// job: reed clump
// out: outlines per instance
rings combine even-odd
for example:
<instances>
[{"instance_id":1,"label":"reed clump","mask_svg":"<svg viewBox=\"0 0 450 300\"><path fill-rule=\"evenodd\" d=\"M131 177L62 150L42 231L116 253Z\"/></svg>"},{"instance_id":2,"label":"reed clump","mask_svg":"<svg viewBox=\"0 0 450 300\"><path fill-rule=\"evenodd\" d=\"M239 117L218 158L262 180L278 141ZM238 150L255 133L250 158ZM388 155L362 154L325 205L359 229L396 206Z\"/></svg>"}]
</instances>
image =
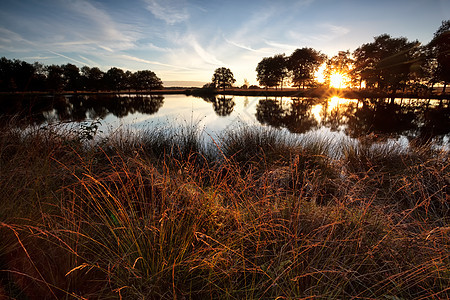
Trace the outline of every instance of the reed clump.
<instances>
[{"instance_id":1,"label":"reed clump","mask_svg":"<svg viewBox=\"0 0 450 300\"><path fill-rule=\"evenodd\" d=\"M383 149L367 145L345 144L339 149L331 149L324 140L290 140L279 131L251 128L230 132L216 140L206 143L194 127L132 134L124 132L91 142L79 138L73 131L31 130L24 133L9 126L0 132L0 230L3 238L0 244L0 296L33 299L53 298L78 299L102 298L147 299L226 299L283 298L446 299L450 293L449 152L433 150L430 146L411 147L403 151L394 151L395 147ZM329 154L338 150L343 154L339 156Z\"/></svg>"}]
</instances>

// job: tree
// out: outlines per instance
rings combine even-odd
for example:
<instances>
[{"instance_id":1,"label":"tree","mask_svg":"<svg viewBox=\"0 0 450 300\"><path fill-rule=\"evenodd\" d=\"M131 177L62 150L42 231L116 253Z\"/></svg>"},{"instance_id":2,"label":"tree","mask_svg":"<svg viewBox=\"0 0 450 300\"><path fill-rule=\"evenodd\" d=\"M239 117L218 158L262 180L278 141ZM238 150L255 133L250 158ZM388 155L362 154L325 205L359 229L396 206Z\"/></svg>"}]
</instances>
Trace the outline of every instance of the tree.
<instances>
[{"instance_id":1,"label":"tree","mask_svg":"<svg viewBox=\"0 0 450 300\"><path fill-rule=\"evenodd\" d=\"M48 71L47 80L47 88L54 91L60 91L64 89L65 88L65 84L63 75L64 71L62 67L57 65L50 65L52 66L47 66L47 73Z\"/></svg>"},{"instance_id":2,"label":"tree","mask_svg":"<svg viewBox=\"0 0 450 300\"><path fill-rule=\"evenodd\" d=\"M81 79L80 72L79 68L75 65L69 63L60 67L63 69L63 75L65 83L65 89L70 91L74 91L78 90L81 86L80 81Z\"/></svg>"},{"instance_id":3,"label":"tree","mask_svg":"<svg viewBox=\"0 0 450 300\"><path fill-rule=\"evenodd\" d=\"M286 58L284 54L278 54L272 57L266 57L261 60L258 64L256 69L258 82L263 86L268 87L276 87L280 84L282 88L284 78L287 76L288 72Z\"/></svg>"},{"instance_id":4,"label":"tree","mask_svg":"<svg viewBox=\"0 0 450 300\"><path fill-rule=\"evenodd\" d=\"M405 86L409 78L410 70L413 64L419 62L414 58L419 48L419 42L409 42L405 37L397 38L392 38L389 34L384 34L374 38L374 42L365 44L356 49L353 53L355 61L355 67L352 72L352 75L359 79L360 83L365 80L366 87L377 87L382 90L391 90L394 92L402 86Z\"/></svg>"},{"instance_id":5,"label":"tree","mask_svg":"<svg viewBox=\"0 0 450 300\"><path fill-rule=\"evenodd\" d=\"M162 88L162 83L161 79L157 77L155 73L149 70L144 70L140 71L137 71L134 75L134 81L135 89L138 90L150 90L160 88Z\"/></svg>"},{"instance_id":6,"label":"tree","mask_svg":"<svg viewBox=\"0 0 450 300\"><path fill-rule=\"evenodd\" d=\"M249 83L247 79L245 77L244 82L244 83L241 88L244 89L248 89L249 87Z\"/></svg>"},{"instance_id":7,"label":"tree","mask_svg":"<svg viewBox=\"0 0 450 300\"><path fill-rule=\"evenodd\" d=\"M6 91L12 91L16 90L23 91L30 89L35 78L36 72L34 66L26 62L15 59L11 60L2 57L0 60L0 89Z\"/></svg>"},{"instance_id":8,"label":"tree","mask_svg":"<svg viewBox=\"0 0 450 300\"><path fill-rule=\"evenodd\" d=\"M86 66L85 66L81 68L81 70L83 81L85 81L83 85L85 89L98 91L103 88L103 81L104 73L97 67L90 68Z\"/></svg>"},{"instance_id":9,"label":"tree","mask_svg":"<svg viewBox=\"0 0 450 300\"><path fill-rule=\"evenodd\" d=\"M103 78L106 88L110 90L115 90L119 91L124 88L126 87L126 77L125 72L121 69L115 67L111 67L105 74Z\"/></svg>"},{"instance_id":10,"label":"tree","mask_svg":"<svg viewBox=\"0 0 450 300\"><path fill-rule=\"evenodd\" d=\"M233 74L229 68L221 67L222 68L217 68L214 73L212 79L212 83L213 83L215 87L222 88L224 92L226 87L231 87L234 82L236 81Z\"/></svg>"},{"instance_id":11,"label":"tree","mask_svg":"<svg viewBox=\"0 0 450 300\"><path fill-rule=\"evenodd\" d=\"M434 79L438 82L442 82L444 85L442 93L445 93L446 86L450 81L450 20L442 21L442 24L435 33L433 39L430 43L429 46L432 60L435 62Z\"/></svg>"},{"instance_id":12,"label":"tree","mask_svg":"<svg viewBox=\"0 0 450 300\"><path fill-rule=\"evenodd\" d=\"M302 48L300 49L296 49L288 59L288 68L291 73L294 86L300 87L301 85L304 89L307 84L311 84L316 79L314 74L322 63L325 61L326 56L319 51L317 51L311 48Z\"/></svg>"}]
</instances>

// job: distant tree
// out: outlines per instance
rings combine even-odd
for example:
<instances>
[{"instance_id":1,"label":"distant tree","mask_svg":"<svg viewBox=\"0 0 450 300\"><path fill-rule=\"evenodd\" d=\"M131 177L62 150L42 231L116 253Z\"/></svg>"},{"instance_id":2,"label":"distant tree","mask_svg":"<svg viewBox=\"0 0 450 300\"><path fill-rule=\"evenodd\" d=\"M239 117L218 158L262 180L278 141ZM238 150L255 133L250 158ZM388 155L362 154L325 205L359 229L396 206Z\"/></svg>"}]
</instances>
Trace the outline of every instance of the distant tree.
<instances>
[{"instance_id":1,"label":"distant tree","mask_svg":"<svg viewBox=\"0 0 450 300\"><path fill-rule=\"evenodd\" d=\"M26 62L15 59L11 60L2 57L0 60L0 89L3 91L23 91L28 90L32 87L33 81L35 78L35 70L34 66Z\"/></svg>"},{"instance_id":2,"label":"distant tree","mask_svg":"<svg viewBox=\"0 0 450 300\"><path fill-rule=\"evenodd\" d=\"M69 63L60 67L63 69L63 74L65 89L69 91L75 91L81 88L81 77L79 68L75 65Z\"/></svg>"},{"instance_id":3,"label":"distant tree","mask_svg":"<svg viewBox=\"0 0 450 300\"><path fill-rule=\"evenodd\" d=\"M10 88L10 80L12 72L12 61L6 58L7 57L4 57L0 58L0 91L8 91Z\"/></svg>"},{"instance_id":4,"label":"distant tree","mask_svg":"<svg viewBox=\"0 0 450 300\"><path fill-rule=\"evenodd\" d=\"M161 79L157 77L155 73L149 70L144 70L140 71L137 71L134 75L134 81L135 89L138 90L149 90L161 88L163 87Z\"/></svg>"},{"instance_id":5,"label":"distant tree","mask_svg":"<svg viewBox=\"0 0 450 300\"><path fill-rule=\"evenodd\" d=\"M47 79L47 88L53 91L60 91L64 89L65 87L65 81L63 76L64 72L63 68L61 66L55 65L49 65L51 66L47 66L47 74L48 72Z\"/></svg>"},{"instance_id":6,"label":"distant tree","mask_svg":"<svg viewBox=\"0 0 450 300\"><path fill-rule=\"evenodd\" d=\"M244 89L248 89L249 87L249 83L247 79L244 79L244 83L241 88Z\"/></svg>"},{"instance_id":7,"label":"distant tree","mask_svg":"<svg viewBox=\"0 0 450 300\"><path fill-rule=\"evenodd\" d=\"M124 73L124 84L123 88L127 89L129 92L133 86L133 79L134 77L132 72L128 70Z\"/></svg>"},{"instance_id":8,"label":"distant tree","mask_svg":"<svg viewBox=\"0 0 450 300\"><path fill-rule=\"evenodd\" d=\"M110 90L115 90L119 91L126 87L126 79L125 72L121 69L114 67L112 67L105 73L103 78L105 85L106 88Z\"/></svg>"},{"instance_id":9,"label":"distant tree","mask_svg":"<svg viewBox=\"0 0 450 300\"><path fill-rule=\"evenodd\" d=\"M81 71L84 88L92 91L99 91L99 90L103 89L103 81L104 73L97 67L90 68L90 67L85 66L81 68Z\"/></svg>"},{"instance_id":10,"label":"distant tree","mask_svg":"<svg viewBox=\"0 0 450 300\"><path fill-rule=\"evenodd\" d=\"M446 87L450 80L450 20L442 21L442 24L435 33L433 39L428 46L430 51L430 55L431 63L435 63L435 68L433 76L436 82L440 82L444 84L443 93L445 93Z\"/></svg>"},{"instance_id":11,"label":"distant tree","mask_svg":"<svg viewBox=\"0 0 450 300\"><path fill-rule=\"evenodd\" d=\"M282 87L284 79L285 79L288 73L287 63L286 58L284 54L278 54L272 57L266 57L261 60L258 64L256 69L258 82L263 86L268 87L276 87L279 85Z\"/></svg>"},{"instance_id":12,"label":"distant tree","mask_svg":"<svg viewBox=\"0 0 450 300\"><path fill-rule=\"evenodd\" d=\"M216 69L212 77L212 82L216 88L222 88L224 91L226 87L231 87L234 82L236 81L233 74L229 68L222 67Z\"/></svg>"},{"instance_id":13,"label":"distant tree","mask_svg":"<svg viewBox=\"0 0 450 300\"><path fill-rule=\"evenodd\" d=\"M311 48L303 48L299 49L296 49L288 59L288 68L291 73L292 79L293 84L299 88L301 85L304 89L305 86L314 82L315 80L315 73L320 66L325 60L326 56L319 51L315 50Z\"/></svg>"},{"instance_id":14,"label":"distant tree","mask_svg":"<svg viewBox=\"0 0 450 300\"><path fill-rule=\"evenodd\" d=\"M44 65L40 63L36 62L33 65L34 71L34 75L32 81L30 85L30 90L37 91L41 91L45 89L46 83L46 69Z\"/></svg>"},{"instance_id":15,"label":"distant tree","mask_svg":"<svg viewBox=\"0 0 450 300\"><path fill-rule=\"evenodd\" d=\"M417 63L415 56L419 48L419 42L409 42L405 37L397 38L392 38L389 34L384 34L374 38L374 42L365 44L356 49L353 53L355 61L355 67L352 72L352 75L359 79L360 82L365 81L367 87L377 87L386 91L390 90L395 91L399 88L405 85L409 78L410 71L412 64Z\"/></svg>"},{"instance_id":16,"label":"distant tree","mask_svg":"<svg viewBox=\"0 0 450 300\"><path fill-rule=\"evenodd\" d=\"M205 83L202 87L202 89L215 89L215 87L214 83L210 82L211 83Z\"/></svg>"}]
</instances>

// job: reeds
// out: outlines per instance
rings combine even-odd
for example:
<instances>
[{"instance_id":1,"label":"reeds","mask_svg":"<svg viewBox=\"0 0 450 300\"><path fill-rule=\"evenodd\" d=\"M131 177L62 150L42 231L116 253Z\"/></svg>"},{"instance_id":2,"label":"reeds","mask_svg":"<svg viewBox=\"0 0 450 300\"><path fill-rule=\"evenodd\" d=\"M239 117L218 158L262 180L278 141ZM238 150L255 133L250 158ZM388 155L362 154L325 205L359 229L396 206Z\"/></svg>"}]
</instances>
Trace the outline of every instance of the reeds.
<instances>
[{"instance_id":1,"label":"reeds","mask_svg":"<svg viewBox=\"0 0 450 300\"><path fill-rule=\"evenodd\" d=\"M3 238L0 244L0 295L32 299L52 298L79 299L97 298L150 299L231 299L280 298L446 299L450 290L449 187L450 181L448 152L438 152L426 146L410 148L400 151L363 144L345 144L339 149L330 149L326 140L293 140L276 130L247 128L231 132L208 144L202 140L196 128L167 129L136 134L122 132L87 146L72 133L35 130L24 134L8 127L0 135L0 230ZM337 150L342 156L330 155Z\"/></svg>"}]
</instances>

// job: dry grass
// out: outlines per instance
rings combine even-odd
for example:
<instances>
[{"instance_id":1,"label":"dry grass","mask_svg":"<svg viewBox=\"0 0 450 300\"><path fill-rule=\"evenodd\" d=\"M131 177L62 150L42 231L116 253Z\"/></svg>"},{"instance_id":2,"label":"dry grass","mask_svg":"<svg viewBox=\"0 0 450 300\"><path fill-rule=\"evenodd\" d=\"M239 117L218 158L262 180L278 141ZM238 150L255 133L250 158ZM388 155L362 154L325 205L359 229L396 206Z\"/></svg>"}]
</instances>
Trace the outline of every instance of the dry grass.
<instances>
[{"instance_id":1,"label":"dry grass","mask_svg":"<svg viewBox=\"0 0 450 300\"><path fill-rule=\"evenodd\" d=\"M339 160L330 156L326 141L291 141L274 131L250 129L228 134L209 146L201 142L196 131L188 128L135 135L124 134L115 136L87 147L73 132L33 131L25 134L6 127L0 135L0 230L3 238L0 244L0 296L31 299L86 299L90 298L159 299L276 299L348 298L379 299L447 299L450 291L449 162L448 152L437 152L428 147L414 148L404 152L359 145L343 145Z\"/></svg>"}]
</instances>

